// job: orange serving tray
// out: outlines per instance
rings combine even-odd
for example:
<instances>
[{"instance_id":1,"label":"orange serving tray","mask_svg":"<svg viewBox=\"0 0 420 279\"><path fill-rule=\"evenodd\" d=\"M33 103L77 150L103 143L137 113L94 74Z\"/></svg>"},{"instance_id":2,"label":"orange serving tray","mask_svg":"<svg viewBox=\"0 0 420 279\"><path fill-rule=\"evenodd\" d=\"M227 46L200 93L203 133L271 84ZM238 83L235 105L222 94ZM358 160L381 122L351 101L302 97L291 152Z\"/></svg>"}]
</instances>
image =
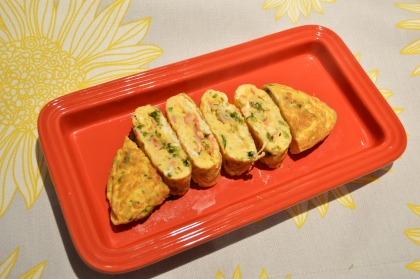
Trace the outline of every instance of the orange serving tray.
<instances>
[{"instance_id":1,"label":"orange serving tray","mask_svg":"<svg viewBox=\"0 0 420 279\"><path fill-rule=\"evenodd\" d=\"M40 141L71 237L80 256L91 267L102 272L115 273L136 269L170 256L277 212L383 167L398 158L404 151L407 143L404 129L396 115L341 39L326 27L310 25L291 29L208 54L113 81L69 94L51 101L40 112L38 123ZM105 194L106 183L113 158L130 130L132 113L139 105L152 104L163 108L168 97L185 91L198 104L203 93L209 88L225 92L231 101L236 88L243 83L251 83L259 87L267 83L282 83L318 97L337 111L338 119L335 128L325 140L310 150L298 155L290 155L285 159L283 168L271 170L257 163L249 173L240 177L229 177L223 173L217 185L208 189L199 189L193 184L186 196L163 203L147 220L114 227L109 220L109 207Z\"/></svg>"}]
</instances>

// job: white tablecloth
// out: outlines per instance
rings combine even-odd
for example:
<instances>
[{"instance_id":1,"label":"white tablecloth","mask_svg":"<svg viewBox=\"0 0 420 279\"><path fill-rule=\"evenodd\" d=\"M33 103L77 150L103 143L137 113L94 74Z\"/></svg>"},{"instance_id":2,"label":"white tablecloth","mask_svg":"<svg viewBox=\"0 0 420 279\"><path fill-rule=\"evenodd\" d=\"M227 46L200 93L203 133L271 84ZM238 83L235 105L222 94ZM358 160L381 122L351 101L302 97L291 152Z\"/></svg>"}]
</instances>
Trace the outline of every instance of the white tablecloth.
<instances>
[{"instance_id":1,"label":"white tablecloth","mask_svg":"<svg viewBox=\"0 0 420 279\"><path fill-rule=\"evenodd\" d=\"M420 274L420 159L419 126L420 90L420 3L415 1L397 2L388 0L352 1L337 0L169 1L106 1L94 3L90 1L0 0L0 7L0 212L0 278L294 278L418 278ZM64 94L146 69L155 68L241 43L283 30L306 24L318 24L328 27L341 37L387 100L405 127L408 143L405 153L398 160L382 169L327 193L176 255L132 272L119 275L106 275L90 269L78 255L73 245L53 186L50 181L37 138L36 120L41 107L50 100Z\"/></svg>"}]
</instances>

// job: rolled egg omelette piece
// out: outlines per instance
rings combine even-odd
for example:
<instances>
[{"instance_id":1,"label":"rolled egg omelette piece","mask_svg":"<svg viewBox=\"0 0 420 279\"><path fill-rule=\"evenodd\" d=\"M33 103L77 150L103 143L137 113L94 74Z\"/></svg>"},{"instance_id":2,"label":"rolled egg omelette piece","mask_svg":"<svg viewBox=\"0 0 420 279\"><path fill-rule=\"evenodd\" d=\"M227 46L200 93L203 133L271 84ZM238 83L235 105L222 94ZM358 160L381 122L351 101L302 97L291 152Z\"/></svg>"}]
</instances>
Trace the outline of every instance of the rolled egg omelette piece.
<instances>
[{"instance_id":1,"label":"rolled egg omelette piece","mask_svg":"<svg viewBox=\"0 0 420 279\"><path fill-rule=\"evenodd\" d=\"M264 91L251 84L245 84L238 87L234 95L234 103L239 109L243 115L258 149L262 149L265 153L265 156L259 160L270 168L275 168L282 167L283 161L287 155L288 149L292 139L289 127L281 115L279 109L269 95Z\"/></svg>"},{"instance_id":2,"label":"rolled egg omelette piece","mask_svg":"<svg viewBox=\"0 0 420 279\"><path fill-rule=\"evenodd\" d=\"M335 126L337 119L337 115L335 111L325 103L315 97L285 85L277 84L264 84L263 88L270 96L279 108L282 115L290 127L292 137L292 141L290 147L290 153L296 154L311 148L326 138Z\"/></svg>"},{"instance_id":3,"label":"rolled egg omelette piece","mask_svg":"<svg viewBox=\"0 0 420 279\"><path fill-rule=\"evenodd\" d=\"M114 225L125 224L137 220L146 218L151 214L155 207L163 203L168 196L170 191L168 186L164 183L161 177L141 149L139 149L135 143L127 137L125 137L123 145L117 152L114 158L107 182L107 198L111 208L110 219Z\"/></svg>"},{"instance_id":4,"label":"rolled egg omelette piece","mask_svg":"<svg viewBox=\"0 0 420 279\"><path fill-rule=\"evenodd\" d=\"M220 153L219 146L208 125L204 120L200 111L193 100L183 92L168 99L166 103L166 113L168 121L177 135L180 142L189 157L192 167L192 179L201 187L210 187L215 185L219 179L222 162L222 157Z\"/></svg>"},{"instance_id":5,"label":"rolled egg omelette piece","mask_svg":"<svg viewBox=\"0 0 420 279\"><path fill-rule=\"evenodd\" d=\"M162 177L165 182L169 187L171 195L183 195L189 190L191 177L191 164L187 155L183 149L176 135L159 108L151 105L146 105L137 108L132 118L132 127L136 140L140 147L148 157L153 165Z\"/></svg>"},{"instance_id":6,"label":"rolled egg omelette piece","mask_svg":"<svg viewBox=\"0 0 420 279\"><path fill-rule=\"evenodd\" d=\"M200 103L200 109L214 136L218 141L222 155L223 161L223 169L230 175L240 175L248 171L253 163L265 155L258 152L254 142L243 117L238 109L234 105L229 103L226 94L222 92L210 89L205 92L202 97Z\"/></svg>"}]
</instances>

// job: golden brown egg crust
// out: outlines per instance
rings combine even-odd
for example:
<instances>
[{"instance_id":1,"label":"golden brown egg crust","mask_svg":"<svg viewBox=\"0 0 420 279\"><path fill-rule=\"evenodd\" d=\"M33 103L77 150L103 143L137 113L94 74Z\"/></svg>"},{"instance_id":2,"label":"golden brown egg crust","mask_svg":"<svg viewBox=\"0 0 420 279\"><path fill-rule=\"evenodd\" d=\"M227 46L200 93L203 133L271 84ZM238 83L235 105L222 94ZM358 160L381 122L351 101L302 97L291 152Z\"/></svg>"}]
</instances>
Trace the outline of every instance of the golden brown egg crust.
<instances>
[{"instance_id":1,"label":"golden brown egg crust","mask_svg":"<svg viewBox=\"0 0 420 279\"><path fill-rule=\"evenodd\" d=\"M107 198L111 208L110 219L114 225L125 224L136 220L143 219L150 215L155 207L163 203L169 194L169 188L164 182L141 149L139 149L135 143L126 136L123 146L117 152L112 164L107 184Z\"/></svg>"},{"instance_id":2,"label":"golden brown egg crust","mask_svg":"<svg viewBox=\"0 0 420 279\"><path fill-rule=\"evenodd\" d=\"M325 139L335 126L337 119L337 115L335 111L325 103L321 101L317 98L309 95L303 92L284 85L272 83L264 85L263 88L270 96L279 108L283 117L288 124L290 128L292 136L292 141L289 148L291 154L296 154L311 148L319 142Z\"/></svg>"}]
</instances>

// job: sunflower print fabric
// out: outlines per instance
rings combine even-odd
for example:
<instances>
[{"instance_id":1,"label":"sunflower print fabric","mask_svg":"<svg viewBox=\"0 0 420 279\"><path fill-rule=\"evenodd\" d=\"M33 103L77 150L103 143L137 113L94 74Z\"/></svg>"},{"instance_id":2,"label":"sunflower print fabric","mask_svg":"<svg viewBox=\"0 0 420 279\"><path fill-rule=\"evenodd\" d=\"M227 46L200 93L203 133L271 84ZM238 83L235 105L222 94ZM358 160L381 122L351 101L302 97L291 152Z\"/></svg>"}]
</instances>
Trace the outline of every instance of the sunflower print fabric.
<instances>
[{"instance_id":1,"label":"sunflower print fabric","mask_svg":"<svg viewBox=\"0 0 420 279\"><path fill-rule=\"evenodd\" d=\"M48 179L48 171L40 146L37 142L37 116L43 106L52 99L74 91L145 70L145 65L160 56L163 52L161 48L152 44L142 44L151 23L151 18L146 18L124 24L121 23L131 1L115 1L98 12L100 1L23 1L8 0L0 2L0 89L2 93L0 97L0 148L1 168L0 217L4 216L17 191L23 197L27 209L31 208L38 198L43 188L43 180Z\"/></svg>"},{"instance_id":2,"label":"sunflower print fabric","mask_svg":"<svg viewBox=\"0 0 420 279\"><path fill-rule=\"evenodd\" d=\"M287 15L294 24L298 23L301 13L307 19L310 15L313 10L314 11L322 15L324 12L322 5L322 2L331 3L336 2L336 0L265 0L263 7L264 10L276 9L275 16L275 20L278 20L284 16Z\"/></svg>"}]
</instances>

